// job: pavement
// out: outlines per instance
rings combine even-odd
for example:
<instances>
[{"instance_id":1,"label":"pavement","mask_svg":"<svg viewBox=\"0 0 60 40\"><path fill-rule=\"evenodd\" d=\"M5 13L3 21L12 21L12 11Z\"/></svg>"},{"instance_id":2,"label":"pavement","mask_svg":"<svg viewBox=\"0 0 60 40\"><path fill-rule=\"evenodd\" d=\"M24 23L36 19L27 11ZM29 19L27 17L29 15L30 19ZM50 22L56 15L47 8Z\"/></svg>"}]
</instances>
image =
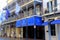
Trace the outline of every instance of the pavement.
<instances>
[{"instance_id":1,"label":"pavement","mask_svg":"<svg viewBox=\"0 0 60 40\"><path fill-rule=\"evenodd\" d=\"M0 40L26 40L26 39L14 38L4 38L0 37ZM27 39L30 40L35 40L33 39ZM36 40L40 40L42 39L38 39Z\"/></svg>"},{"instance_id":2,"label":"pavement","mask_svg":"<svg viewBox=\"0 0 60 40\"><path fill-rule=\"evenodd\" d=\"M18 39L17 38L5 38L3 37L4 38L0 37L0 40L20 40L19 38ZM22 40L22 39L21 39Z\"/></svg>"}]
</instances>

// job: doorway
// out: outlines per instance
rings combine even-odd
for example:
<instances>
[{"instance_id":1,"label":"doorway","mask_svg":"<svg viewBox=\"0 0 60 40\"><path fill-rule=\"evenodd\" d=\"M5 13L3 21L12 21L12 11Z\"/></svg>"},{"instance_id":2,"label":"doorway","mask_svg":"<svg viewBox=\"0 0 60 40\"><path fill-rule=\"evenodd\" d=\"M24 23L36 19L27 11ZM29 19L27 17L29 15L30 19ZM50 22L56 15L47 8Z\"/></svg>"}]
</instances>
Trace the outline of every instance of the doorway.
<instances>
[{"instance_id":1,"label":"doorway","mask_svg":"<svg viewBox=\"0 0 60 40\"><path fill-rule=\"evenodd\" d=\"M37 26L36 29L36 39L40 39L38 40L42 39L40 40L45 40L45 28L42 26ZM34 27L33 26L29 26L27 32L28 30L28 39L34 39ZM23 30L23 38L26 38L26 27L24 27Z\"/></svg>"},{"instance_id":2,"label":"doorway","mask_svg":"<svg viewBox=\"0 0 60 40\"><path fill-rule=\"evenodd\" d=\"M37 26L36 31L36 38L38 39L45 40L45 28L42 26Z\"/></svg>"}]
</instances>

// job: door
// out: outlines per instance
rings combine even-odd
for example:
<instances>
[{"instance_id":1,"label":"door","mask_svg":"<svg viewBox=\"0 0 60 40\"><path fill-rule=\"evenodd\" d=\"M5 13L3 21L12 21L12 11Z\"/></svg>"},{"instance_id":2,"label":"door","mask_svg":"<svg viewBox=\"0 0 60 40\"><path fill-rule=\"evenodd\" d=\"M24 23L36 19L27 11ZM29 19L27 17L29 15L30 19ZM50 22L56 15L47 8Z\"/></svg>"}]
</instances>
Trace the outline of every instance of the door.
<instances>
[{"instance_id":1,"label":"door","mask_svg":"<svg viewBox=\"0 0 60 40\"><path fill-rule=\"evenodd\" d=\"M45 30L43 26L39 27L41 26L37 26L36 31L36 35L37 39L45 40L45 31L43 30Z\"/></svg>"}]
</instances>

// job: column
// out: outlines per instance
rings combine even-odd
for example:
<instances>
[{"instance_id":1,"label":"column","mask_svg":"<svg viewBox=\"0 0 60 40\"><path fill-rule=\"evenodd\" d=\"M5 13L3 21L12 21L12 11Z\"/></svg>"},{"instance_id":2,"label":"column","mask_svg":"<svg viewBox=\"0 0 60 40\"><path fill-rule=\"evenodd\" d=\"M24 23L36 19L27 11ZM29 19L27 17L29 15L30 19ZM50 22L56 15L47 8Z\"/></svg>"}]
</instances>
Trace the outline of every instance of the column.
<instances>
[{"instance_id":1,"label":"column","mask_svg":"<svg viewBox=\"0 0 60 40\"><path fill-rule=\"evenodd\" d=\"M19 38L20 38L21 34L21 28L16 28L16 37Z\"/></svg>"},{"instance_id":2,"label":"column","mask_svg":"<svg viewBox=\"0 0 60 40\"><path fill-rule=\"evenodd\" d=\"M51 40L50 30L50 26L48 25L46 25L45 28L45 40ZM48 18L44 17L46 18L43 20L48 21Z\"/></svg>"},{"instance_id":3,"label":"column","mask_svg":"<svg viewBox=\"0 0 60 40\"><path fill-rule=\"evenodd\" d=\"M28 40L28 26L26 26L26 40Z\"/></svg>"},{"instance_id":4,"label":"column","mask_svg":"<svg viewBox=\"0 0 60 40\"><path fill-rule=\"evenodd\" d=\"M7 24L5 27L5 32L7 38Z\"/></svg>"},{"instance_id":5,"label":"column","mask_svg":"<svg viewBox=\"0 0 60 40\"><path fill-rule=\"evenodd\" d=\"M33 4L34 6L34 15L36 15L36 4L35 0Z\"/></svg>"},{"instance_id":6,"label":"column","mask_svg":"<svg viewBox=\"0 0 60 40\"><path fill-rule=\"evenodd\" d=\"M9 24L9 28L10 34L9 32L9 37L11 37L11 26Z\"/></svg>"},{"instance_id":7,"label":"column","mask_svg":"<svg viewBox=\"0 0 60 40\"><path fill-rule=\"evenodd\" d=\"M23 28L21 28L21 33L20 37L23 38Z\"/></svg>"},{"instance_id":8,"label":"column","mask_svg":"<svg viewBox=\"0 0 60 40\"><path fill-rule=\"evenodd\" d=\"M36 25L34 25L34 40L36 40Z\"/></svg>"}]
</instances>

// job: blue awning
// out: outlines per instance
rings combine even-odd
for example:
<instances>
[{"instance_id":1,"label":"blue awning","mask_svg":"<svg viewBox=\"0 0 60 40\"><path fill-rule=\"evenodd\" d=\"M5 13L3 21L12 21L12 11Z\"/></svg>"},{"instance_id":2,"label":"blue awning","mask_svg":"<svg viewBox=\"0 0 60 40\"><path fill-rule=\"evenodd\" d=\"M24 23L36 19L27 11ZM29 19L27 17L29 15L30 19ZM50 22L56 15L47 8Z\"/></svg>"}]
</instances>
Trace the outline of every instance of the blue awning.
<instances>
[{"instance_id":1,"label":"blue awning","mask_svg":"<svg viewBox=\"0 0 60 40\"><path fill-rule=\"evenodd\" d=\"M47 21L42 24L43 26L48 25L48 22Z\"/></svg>"},{"instance_id":2,"label":"blue awning","mask_svg":"<svg viewBox=\"0 0 60 40\"><path fill-rule=\"evenodd\" d=\"M52 24L60 24L60 20L55 20L50 23Z\"/></svg>"},{"instance_id":3,"label":"blue awning","mask_svg":"<svg viewBox=\"0 0 60 40\"><path fill-rule=\"evenodd\" d=\"M35 25L40 26L42 25L42 17L35 16Z\"/></svg>"},{"instance_id":4,"label":"blue awning","mask_svg":"<svg viewBox=\"0 0 60 40\"><path fill-rule=\"evenodd\" d=\"M21 22L22 21L18 20L16 22L16 27L21 27Z\"/></svg>"},{"instance_id":5,"label":"blue awning","mask_svg":"<svg viewBox=\"0 0 60 40\"><path fill-rule=\"evenodd\" d=\"M34 17L29 17L31 18L27 18L28 27L29 26L34 25Z\"/></svg>"},{"instance_id":6,"label":"blue awning","mask_svg":"<svg viewBox=\"0 0 60 40\"><path fill-rule=\"evenodd\" d=\"M27 26L27 22L26 19L22 19L21 21L22 27Z\"/></svg>"},{"instance_id":7,"label":"blue awning","mask_svg":"<svg viewBox=\"0 0 60 40\"><path fill-rule=\"evenodd\" d=\"M31 17L19 20L16 21L16 27L21 27L32 26L36 25L37 26L41 26L42 24L42 17L34 16Z\"/></svg>"},{"instance_id":8,"label":"blue awning","mask_svg":"<svg viewBox=\"0 0 60 40\"><path fill-rule=\"evenodd\" d=\"M34 16L27 19L28 26L32 26L35 25L39 26L42 25L42 17Z\"/></svg>"}]
</instances>

